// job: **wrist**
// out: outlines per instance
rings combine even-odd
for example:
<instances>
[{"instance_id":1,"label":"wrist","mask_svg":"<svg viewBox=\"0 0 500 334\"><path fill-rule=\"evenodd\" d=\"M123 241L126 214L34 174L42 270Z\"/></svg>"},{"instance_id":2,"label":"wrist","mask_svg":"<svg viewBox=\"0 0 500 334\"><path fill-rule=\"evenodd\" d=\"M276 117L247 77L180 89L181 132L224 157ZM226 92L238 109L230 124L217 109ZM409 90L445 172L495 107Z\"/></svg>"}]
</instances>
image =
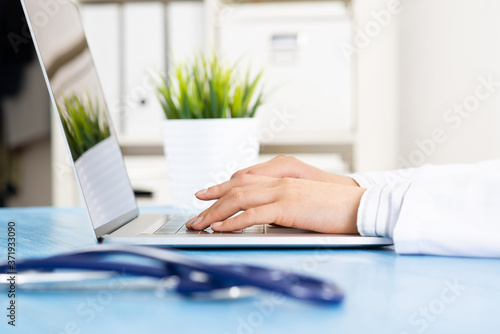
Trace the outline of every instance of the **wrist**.
<instances>
[{"instance_id":1,"label":"wrist","mask_svg":"<svg viewBox=\"0 0 500 334\"><path fill-rule=\"evenodd\" d=\"M352 178L351 177L333 174L329 174L329 179L327 182L339 184L348 186L357 187L359 188L360 187L358 183Z\"/></svg>"},{"instance_id":2,"label":"wrist","mask_svg":"<svg viewBox=\"0 0 500 334\"><path fill-rule=\"evenodd\" d=\"M357 223L360 204L366 189L358 186L354 191L353 197L352 197L350 209L348 213L348 223L347 227L348 231L347 233L352 234L360 234Z\"/></svg>"}]
</instances>

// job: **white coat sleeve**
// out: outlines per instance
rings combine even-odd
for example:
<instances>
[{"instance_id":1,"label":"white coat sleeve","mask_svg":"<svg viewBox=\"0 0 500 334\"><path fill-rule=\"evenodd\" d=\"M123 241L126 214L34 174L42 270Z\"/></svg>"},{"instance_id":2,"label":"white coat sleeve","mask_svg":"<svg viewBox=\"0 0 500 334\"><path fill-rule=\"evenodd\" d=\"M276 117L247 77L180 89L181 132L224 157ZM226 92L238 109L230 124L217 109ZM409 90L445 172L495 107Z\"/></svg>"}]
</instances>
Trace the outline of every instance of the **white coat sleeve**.
<instances>
[{"instance_id":1,"label":"white coat sleeve","mask_svg":"<svg viewBox=\"0 0 500 334\"><path fill-rule=\"evenodd\" d=\"M409 176L403 176L403 171L388 172L384 175L393 175L385 180L378 178L379 182L367 183L358 180L374 179L366 174L355 174L351 175L361 186L367 188L362 198L358 212L358 229L361 234L368 236L384 236L393 238L396 252L403 254L424 254L457 256L500 257L500 159L481 163L439 166L424 166L413 170Z\"/></svg>"},{"instance_id":2,"label":"white coat sleeve","mask_svg":"<svg viewBox=\"0 0 500 334\"><path fill-rule=\"evenodd\" d=\"M419 169L417 168L409 168L407 169L396 170L388 171L377 171L373 172L363 173L348 174L347 176L351 177L357 182L360 187L367 188L373 185L382 185L387 184L393 182L399 181L400 182L412 178ZM422 167L427 167L431 165L425 165Z\"/></svg>"}]
</instances>

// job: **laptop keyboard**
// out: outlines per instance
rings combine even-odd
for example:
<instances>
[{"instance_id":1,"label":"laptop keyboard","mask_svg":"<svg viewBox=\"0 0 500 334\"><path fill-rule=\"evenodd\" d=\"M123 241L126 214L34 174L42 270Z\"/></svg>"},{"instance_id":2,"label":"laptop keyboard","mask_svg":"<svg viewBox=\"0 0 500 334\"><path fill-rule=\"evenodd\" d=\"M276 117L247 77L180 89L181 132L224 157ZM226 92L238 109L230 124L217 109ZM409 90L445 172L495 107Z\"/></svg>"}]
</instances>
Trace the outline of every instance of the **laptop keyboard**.
<instances>
[{"instance_id":1,"label":"laptop keyboard","mask_svg":"<svg viewBox=\"0 0 500 334\"><path fill-rule=\"evenodd\" d=\"M213 231L209 228L201 231L186 229L185 223L195 216L173 215L168 218L166 223L157 230L154 234L159 235L185 235L189 234L194 235L203 235L212 234L214 235L227 234L291 234L309 232L304 230L266 224L256 225L240 230L228 232L217 232Z\"/></svg>"},{"instance_id":2,"label":"laptop keyboard","mask_svg":"<svg viewBox=\"0 0 500 334\"><path fill-rule=\"evenodd\" d=\"M153 234L168 235L177 234L180 230L185 229L186 229L185 224L188 220L192 218L191 216L177 215L172 215L174 216L169 216L169 220Z\"/></svg>"}]
</instances>

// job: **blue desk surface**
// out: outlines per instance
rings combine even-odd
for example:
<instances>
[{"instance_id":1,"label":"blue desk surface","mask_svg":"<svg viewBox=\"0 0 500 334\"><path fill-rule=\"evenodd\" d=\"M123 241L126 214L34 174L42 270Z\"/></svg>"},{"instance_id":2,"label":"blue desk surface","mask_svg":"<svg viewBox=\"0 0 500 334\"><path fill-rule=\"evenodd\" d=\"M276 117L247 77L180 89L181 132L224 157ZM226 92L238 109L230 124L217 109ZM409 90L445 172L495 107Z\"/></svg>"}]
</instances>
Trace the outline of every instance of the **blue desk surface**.
<instances>
[{"instance_id":1,"label":"blue desk surface","mask_svg":"<svg viewBox=\"0 0 500 334\"><path fill-rule=\"evenodd\" d=\"M398 256L390 248L380 249L240 250L187 250L182 252L195 257L212 261L227 261L242 262L290 269L335 281L346 291L346 300L339 306L318 306L286 299L275 300L267 292L248 299L232 301L206 302L187 300L173 294L158 296L152 291L128 291L124 290L76 292L21 292L17 300L18 311L16 328L7 325L6 308L8 300L6 291L0 291L0 333L243 333L385 333L500 333L500 261L491 259L452 258L423 256ZM16 221L18 247L17 258L40 257L82 248L93 244L93 237L89 234L84 210L77 209L28 208L28 209L0 209L0 261L6 261L7 221ZM142 211L155 211L161 208L156 208Z\"/></svg>"}]
</instances>

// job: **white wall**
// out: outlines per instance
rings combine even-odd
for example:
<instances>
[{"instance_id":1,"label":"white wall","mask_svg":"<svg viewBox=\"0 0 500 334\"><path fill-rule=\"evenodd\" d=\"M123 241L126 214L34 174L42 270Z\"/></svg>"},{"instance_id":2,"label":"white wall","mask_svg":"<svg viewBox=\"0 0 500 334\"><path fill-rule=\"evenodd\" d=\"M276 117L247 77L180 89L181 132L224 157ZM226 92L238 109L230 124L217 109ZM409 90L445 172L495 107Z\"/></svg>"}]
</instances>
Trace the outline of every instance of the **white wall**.
<instances>
[{"instance_id":1,"label":"white wall","mask_svg":"<svg viewBox=\"0 0 500 334\"><path fill-rule=\"evenodd\" d=\"M396 167L396 158L398 147L398 117L399 77L398 26L400 7L394 8L392 0L353 0L352 5L354 34L352 43L348 46L344 45L346 55L349 55L348 50L352 51L350 58L354 65L355 77L355 108L357 116L357 137L355 151L355 171L364 171L392 169Z\"/></svg>"},{"instance_id":2,"label":"white wall","mask_svg":"<svg viewBox=\"0 0 500 334\"><path fill-rule=\"evenodd\" d=\"M461 162L472 162L500 157L500 87L486 87L481 80L500 82L500 2L489 0L373 0L353 0L353 10L355 17L355 42L360 30L366 34L368 25L378 23L380 31L368 37L368 42L357 50L353 57L357 57L357 101L358 122L357 171L419 166L425 163L439 164ZM396 13L391 13L390 18L380 17L380 13L389 11L390 7L399 3ZM461 114L456 111L457 106L462 109Z\"/></svg>"},{"instance_id":3,"label":"white wall","mask_svg":"<svg viewBox=\"0 0 500 334\"><path fill-rule=\"evenodd\" d=\"M474 97L476 87L481 84L478 77L486 78L491 75L495 82L500 82L500 2L489 0L420 0L418 1L404 1L404 7L400 19L399 44L399 83L400 141L399 158L407 160L417 166L424 162L439 163L470 162L500 157L500 86L492 94L484 88L479 88L480 95L488 95L474 109L474 102L479 100ZM465 102L469 103L470 115L463 107L465 117L448 110ZM434 144L430 141L432 132L441 129L443 142ZM427 141L425 149L420 148L416 141Z\"/></svg>"}]
</instances>

